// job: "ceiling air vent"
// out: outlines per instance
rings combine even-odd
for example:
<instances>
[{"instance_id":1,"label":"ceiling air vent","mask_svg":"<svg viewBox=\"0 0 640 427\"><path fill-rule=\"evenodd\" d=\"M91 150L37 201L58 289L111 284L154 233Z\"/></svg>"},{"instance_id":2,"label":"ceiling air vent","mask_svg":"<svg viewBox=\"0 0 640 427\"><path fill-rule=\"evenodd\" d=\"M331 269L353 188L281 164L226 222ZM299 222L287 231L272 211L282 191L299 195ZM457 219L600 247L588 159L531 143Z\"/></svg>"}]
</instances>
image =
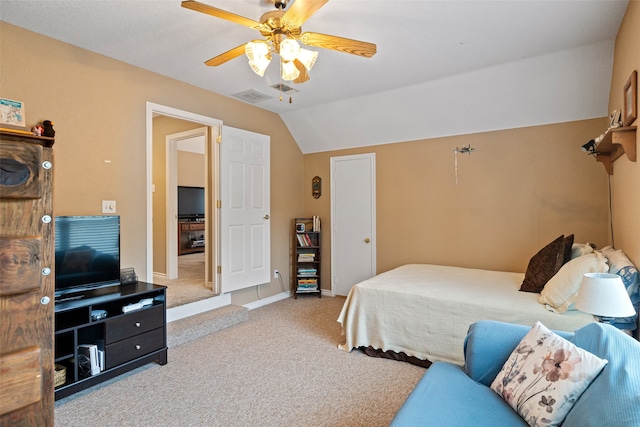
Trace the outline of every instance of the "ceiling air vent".
<instances>
[{"instance_id":1,"label":"ceiling air vent","mask_svg":"<svg viewBox=\"0 0 640 427\"><path fill-rule=\"evenodd\" d=\"M292 93L299 92L299 90L293 88L282 83L278 83L276 84L270 86L270 87L284 93Z\"/></svg>"},{"instance_id":2,"label":"ceiling air vent","mask_svg":"<svg viewBox=\"0 0 640 427\"><path fill-rule=\"evenodd\" d=\"M255 104L266 100L274 98L267 94L261 92L254 89L249 89L249 90L242 92L237 93L232 95L232 96L249 103Z\"/></svg>"}]
</instances>

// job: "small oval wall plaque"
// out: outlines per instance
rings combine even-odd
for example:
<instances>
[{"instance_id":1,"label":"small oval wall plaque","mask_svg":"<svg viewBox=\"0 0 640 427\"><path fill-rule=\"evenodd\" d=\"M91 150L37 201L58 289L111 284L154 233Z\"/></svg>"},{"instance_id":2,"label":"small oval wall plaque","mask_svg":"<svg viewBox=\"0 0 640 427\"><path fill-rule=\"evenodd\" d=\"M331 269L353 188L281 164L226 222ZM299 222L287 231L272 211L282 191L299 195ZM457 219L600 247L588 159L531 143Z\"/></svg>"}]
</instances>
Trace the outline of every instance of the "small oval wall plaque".
<instances>
[{"instance_id":1,"label":"small oval wall plaque","mask_svg":"<svg viewBox=\"0 0 640 427\"><path fill-rule=\"evenodd\" d=\"M312 193L313 197L317 199L321 197L321 179L319 176L315 176L312 180Z\"/></svg>"}]
</instances>

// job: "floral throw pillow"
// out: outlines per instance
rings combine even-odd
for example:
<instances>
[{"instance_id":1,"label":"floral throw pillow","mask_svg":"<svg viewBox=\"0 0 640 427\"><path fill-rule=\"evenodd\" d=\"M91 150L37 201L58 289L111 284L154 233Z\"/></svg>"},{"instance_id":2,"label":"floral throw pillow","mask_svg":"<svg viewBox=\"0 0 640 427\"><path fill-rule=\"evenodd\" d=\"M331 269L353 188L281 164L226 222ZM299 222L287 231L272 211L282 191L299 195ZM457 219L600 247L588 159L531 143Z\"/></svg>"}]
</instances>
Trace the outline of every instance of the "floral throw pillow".
<instances>
[{"instance_id":1,"label":"floral throw pillow","mask_svg":"<svg viewBox=\"0 0 640 427\"><path fill-rule=\"evenodd\" d=\"M571 408L588 386L608 362L580 348L549 330L540 321L536 323L514 350L491 385L491 389L499 395L532 427L560 426Z\"/></svg>"}]
</instances>

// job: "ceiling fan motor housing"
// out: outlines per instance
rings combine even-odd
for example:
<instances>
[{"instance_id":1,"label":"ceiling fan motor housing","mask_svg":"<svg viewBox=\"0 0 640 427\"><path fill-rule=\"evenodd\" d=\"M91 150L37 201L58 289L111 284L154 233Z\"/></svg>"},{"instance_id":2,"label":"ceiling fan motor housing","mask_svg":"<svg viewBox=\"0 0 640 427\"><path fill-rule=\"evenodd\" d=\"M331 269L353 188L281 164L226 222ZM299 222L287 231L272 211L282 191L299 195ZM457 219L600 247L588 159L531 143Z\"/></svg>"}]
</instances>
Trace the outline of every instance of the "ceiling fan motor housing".
<instances>
[{"instance_id":1,"label":"ceiling fan motor housing","mask_svg":"<svg viewBox=\"0 0 640 427\"><path fill-rule=\"evenodd\" d=\"M274 0L273 2L276 8L281 10L285 8L287 6L288 2L288 0Z\"/></svg>"}]
</instances>

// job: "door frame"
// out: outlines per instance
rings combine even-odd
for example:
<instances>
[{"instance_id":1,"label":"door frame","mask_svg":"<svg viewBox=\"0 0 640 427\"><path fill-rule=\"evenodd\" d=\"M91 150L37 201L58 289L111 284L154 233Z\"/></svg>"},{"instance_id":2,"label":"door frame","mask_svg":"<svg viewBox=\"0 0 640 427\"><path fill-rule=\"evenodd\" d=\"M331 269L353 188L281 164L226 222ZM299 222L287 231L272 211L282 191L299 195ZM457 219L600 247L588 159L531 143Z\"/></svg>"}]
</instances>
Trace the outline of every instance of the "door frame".
<instances>
[{"instance_id":1,"label":"door frame","mask_svg":"<svg viewBox=\"0 0 640 427\"><path fill-rule=\"evenodd\" d=\"M146 212L147 216L146 231L146 270L144 275L140 274L140 280L149 282L153 282L153 194L154 190L153 179L153 119L155 115L162 115L201 124L207 126L216 128L222 125L221 120L158 104L146 101L146 166ZM210 224L214 225L217 218L212 218ZM209 189L209 191L215 191L217 194L218 189Z\"/></svg>"},{"instance_id":2,"label":"door frame","mask_svg":"<svg viewBox=\"0 0 640 427\"><path fill-rule=\"evenodd\" d=\"M372 166L370 179L371 185L371 222L372 226L371 235L371 273L373 277L377 272L377 264L376 211L376 158L375 153L360 154L343 156L330 157L330 174L331 178L330 187L330 203L331 219L336 218L335 208L335 194L337 194L335 190L336 182L334 178L335 163L339 161L359 159L365 159L369 160ZM335 227L337 222L333 220L331 222L331 294L334 298L336 295L334 283L335 249L335 241L334 237L336 232Z\"/></svg>"}]
</instances>

